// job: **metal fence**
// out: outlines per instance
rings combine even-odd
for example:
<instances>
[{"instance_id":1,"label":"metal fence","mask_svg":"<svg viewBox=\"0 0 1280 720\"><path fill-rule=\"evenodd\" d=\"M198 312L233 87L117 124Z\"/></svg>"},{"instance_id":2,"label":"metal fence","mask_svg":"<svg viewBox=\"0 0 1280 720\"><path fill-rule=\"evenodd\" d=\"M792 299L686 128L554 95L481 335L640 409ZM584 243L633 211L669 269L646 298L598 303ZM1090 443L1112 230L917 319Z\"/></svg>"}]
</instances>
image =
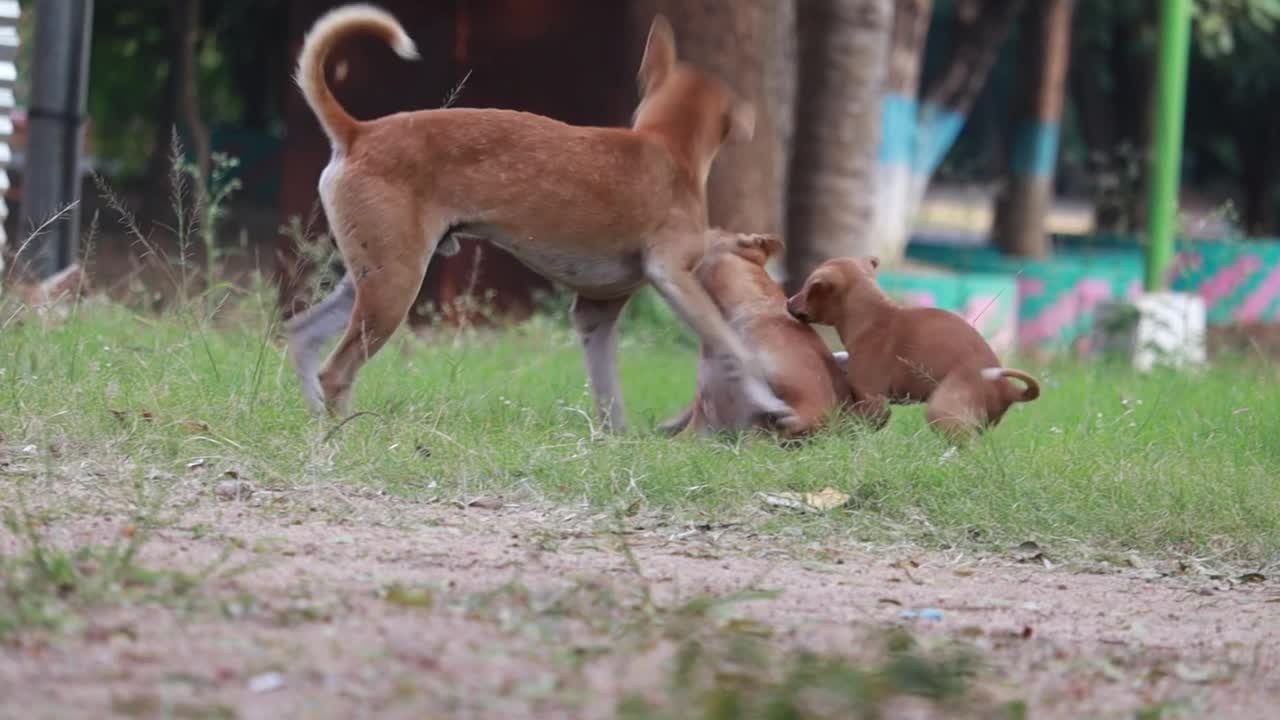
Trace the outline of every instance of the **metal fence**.
<instances>
[{"instance_id":1,"label":"metal fence","mask_svg":"<svg viewBox=\"0 0 1280 720\"><path fill-rule=\"evenodd\" d=\"M18 0L0 0L0 273L3 273L6 239L4 223L8 215L8 209L5 199L10 186L7 170L12 160L11 138L14 130L12 115L15 105L14 90L17 78L17 61L19 41L18 27L21 10Z\"/></svg>"}]
</instances>

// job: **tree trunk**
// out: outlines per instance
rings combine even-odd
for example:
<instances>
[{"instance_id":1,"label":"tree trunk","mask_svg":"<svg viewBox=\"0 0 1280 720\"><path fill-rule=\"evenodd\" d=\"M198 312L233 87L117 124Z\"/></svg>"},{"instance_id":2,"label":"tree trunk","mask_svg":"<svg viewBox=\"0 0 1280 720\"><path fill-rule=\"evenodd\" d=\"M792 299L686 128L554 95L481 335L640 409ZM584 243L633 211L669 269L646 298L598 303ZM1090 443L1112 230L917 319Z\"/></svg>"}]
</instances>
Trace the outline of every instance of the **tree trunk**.
<instances>
[{"instance_id":1,"label":"tree trunk","mask_svg":"<svg viewBox=\"0 0 1280 720\"><path fill-rule=\"evenodd\" d=\"M1044 225L1053 201L1053 183L1070 51L1071 24L1074 0L1042 0L1025 16L1020 53L1020 91L1016 103L1013 141L1009 157L1006 187L997 204L996 244L1006 254L1030 257L1046 257L1052 251Z\"/></svg>"},{"instance_id":2,"label":"tree trunk","mask_svg":"<svg viewBox=\"0 0 1280 720\"><path fill-rule=\"evenodd\" d=\"M200 10L201 0L179 0L174 7L176 37L180 38L179 52L175 58L176 85L182 120L190 136L198 174L195 185L198 201L203 202L206 197L206 183L210 172L211 154L209 133L201 116L197 60L198 49L201 31L200 22Z\"/></svg>"},{"instance_id":3,"label":"tree trunk","mask_svg":"<svg viewBox=\"0 0 1280 720\"><path fill-rule=\"evenodd\" d=\"M787 197L787 284L795 289L819 263L833 257L867 253L871 247L876 151L880 130L880 97L883 86L890 33L891 9L889 0L805 0L797 4L798 70L794 140Z\"/></svg>"},{"instance_id":4,"label":"tree trunk","mask_svg":"<svg viewBox=\"0 0 1280 720\"><path fill-rule=\"evenodd\" d=\"M208 132L200 115L197 58L200 33L200 0L175 0L170 10L170 49L169 68L165 81L164 102L158 111L153 153L148 163L146 197L144 202L145 216L152 220L168 215L170 198L172 164L171 149L174 132L181 126L187 130L200 174L196 188L197 196L203 200L205 184L211 162Z\"/></svg>"},{"instance_id":5,"label":"tree trunk","mask_svg":"<svg viewBox=\"0 0 1280 720\"><path fill-rule=\"evenodd\" d=\"M778 68L784 68L787 37L793 28L793 3L774 0L635 0L631 7L635 56L637 64L653 16L660 11L672 22L679 57L727 83L739 95L753 102L757 114L754 138L748 143L726 143L717 157L708 180L708 203L710 224L735 231L752 232L781 232L786 151L783 138L788 126L790 84Z\"/></svg>"},{"instance_id":6,"label":"tree trunk","mask_svg":"<svg viewBox=\"0 0 1280 720\"><path fill-rule=\"evenodd\" d=\"M880 205L876 212L886 214L877 218L876 252L887 264L900 260L905 251L913 218L923 198L932 175L962 129L968 113L983 87L1014 20L1023 4L1023 0L956 0L953 39L949 60L940 76L924 91L919 107L912 146L911 174L905 202L892 206Z\"/></svg>"},{"instance_id":7,"label":"tree trunk","mask_svg":"<svg viewBox=\"0 0 1280 720\"><path fill-rule=\"evenodd\" d=\"M1251 237L1269 237L1276 232L1276 194L1277 166L1280 162L1280 126L1269 120L1276 117L1275 110L1280 109L1280 103L1268 102L1271 107L1255 112L1244 124L1244 132L1237 133L1236 144L1242 159L1243 219L1246 234Z\"/></svg>"},{"instance_id":8,"label":"tree trunk","mask_svg":"<svg viewBox=\"0 0 1280 720\"><path fill-rule=\"evenodd\" d=\"M931 0L895 0L884 94L882 99L880 137L876 172L874 218L870 235L875 253L882 252L881 238L905 236L910 220L909 206L913 172L913 147L917 127L919 86L932 6Z\"/></svg>"}]
</instances>

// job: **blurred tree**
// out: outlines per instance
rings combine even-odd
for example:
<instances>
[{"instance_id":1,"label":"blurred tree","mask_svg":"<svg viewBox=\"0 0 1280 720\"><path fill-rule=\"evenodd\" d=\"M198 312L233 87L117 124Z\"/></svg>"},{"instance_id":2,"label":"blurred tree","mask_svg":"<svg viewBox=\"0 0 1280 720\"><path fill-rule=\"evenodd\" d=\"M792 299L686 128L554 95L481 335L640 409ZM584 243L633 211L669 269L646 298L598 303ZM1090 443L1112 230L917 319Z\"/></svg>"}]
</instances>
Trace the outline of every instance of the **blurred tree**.
<instances>
[{"instance_id":1,"label":"blurred tree","mask_svg":"<svg viewBox=\"0 0 1280 720\"><path fill-rule=\"evenodd\" d=\"M288 76L288 49L282 41L284 0L96 0L89 105L97 154L110 161L117 180L146 179L150 185L166 186L169 143L173 126L178 125L187 143L200 156L206 143L200 128L233 124L266 127L277 112L278 78Z\"/></svg>"},{"instance_id":2,"label":"blurred tree","mask_svg":"<svg viewBox=\"0 0 1280 720\"><path fill-rule=\"evenodd\" d=\"M1243 200L1243 225L1250 234L1276 233L1276 167L1280 159L1280 141L1274 121L1280 99L1280 39L1277 35L1280 0L1197 0L1187 115L1185 183L1190 185L1236 187ZM1155 43L1155 6L1145 0L1080 0L1073 35L1073 69L1069 78L1072 111L1088 155L1088 173L1095 205L1098 232L1131 234L1141 228L1151 113L1152 60Z\"/></svg>"},{"instance_id":3,"label":"blurred tree","mask_svg":"<svg viewBox=\"0 0 1280 720\"><path fill-rule=\"evenodd\" d=\"M1073 70L1068 81L1072 104L1088 155L1087 169L1093 191L1097 229L1101 232L1132 233L1140 229L1143 216L1146 147L1149 146L1155 45L1155 8L1146 0L1081 0L1072 37Z\"/></svg>"},{"instance_id":4,"label":"blurred tree","mask_svg":"<svg viewBox=\"0 0 1280 720\"><path fill-rule=\"evenodd\" d=\"M797 78L793 141L787 195L787 283L794 290L818 264L835 256L870 253L874 237L871 232L875 195L875 151L880 132L880 96L889 44L891 5L889 0L804 0L797 4Z\"/></svg>"},{"instance_id":5,"label":"blurred tree","mask_svg":"<svg viewBox=\"0 0 1280 720\"><path fill-rule=\"evenodd\" d=\"M1045 225L1054 197L1053 179L1056 167L1070 49L1071 21L1075 0L1042 0L1030 6L1025 14L1018 46L1018 91L1014 100L1011 144L1006 171L1006 179L997 201L995 227L996 243L1004 253L1030 257L1043 257L1050 254L1051 249Z\"/></svg>"},{"instance_id":6,"label":"blurred tree","mask_svg":"<svg viewBox=\"0 0 1280 720\"><path fill-rule=\"evenodd\" d=\"M1241 226L1252 237L1277 234L1278 186L1280 162L1280 77L1280 0L1198 0L1196 7L1196 47L1191 64L1191 96L1188 112L1188 150L1200 161L1192 168L1191 179L1207 184L1220 177L1238 186L1242 204Z\"/></svg>"},{"instance_id":7,"label":"blurred tree","mask_svg":"<svg viewBox=\"0 0 1280 720\"><path fill-rule=\"evenodd\" d=\"M918 100L910 86L920 74L918 66L923 60L921 52L910 47L921 40L920 17L929 8L918 0L897 0L894 39L896 46L891 74L894 84L885 87L880 153L879 178L876 183L875 221L872 230L877 254L888 263L901 259L909 237L910 226L932 176L963 127L968 114L978 96L1024 1L1020 0L954 0L950 46L946 62L934 78L930 78ZM910 57L916 57L916 68L910 67Z\"/></svg>"}]
</instances>

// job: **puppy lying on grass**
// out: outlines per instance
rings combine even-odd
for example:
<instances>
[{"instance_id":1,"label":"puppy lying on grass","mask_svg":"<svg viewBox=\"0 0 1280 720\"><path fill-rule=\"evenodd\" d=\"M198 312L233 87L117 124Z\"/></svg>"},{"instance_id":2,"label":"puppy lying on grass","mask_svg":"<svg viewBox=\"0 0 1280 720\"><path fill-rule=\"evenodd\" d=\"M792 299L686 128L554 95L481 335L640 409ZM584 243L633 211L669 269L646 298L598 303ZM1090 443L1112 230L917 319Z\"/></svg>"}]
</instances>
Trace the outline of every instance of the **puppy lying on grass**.
<instances>
[{"instance_id":1,"label":"puppy lying on grass","mask_svg":"<svg viewBox=\"0 0 1280 720\"><path fill-rule=\"evenodd\" d=\"M732 233L717 229L710 230L707 251L694 272L700 284L712 298L734 334L762 360L769 388L795 412L788 418L772 421L756 419L749 427L777 431L785 437L798 437L819 428L831 412L850 403L852 397L843 370L830 350L814 330L788 314L786 294L764 269L768 260L783 249L783 240L773 235ZM714 349L704 343L701 350L696 395L683 412L660 426L663 431L673 434L689 431L704 433L749 429L742 419L749 416L741 390L719 370Z\"/></svg>"},{"instance_id":2,"label":"puppy lying on grass","mask_svg":"<svg viewBox=\"0 0 1280 720\"><path fill-rule=\"evenodd\" d=\"M888 404L926 403L929 425L953 442L965 440L998 423L1012 403L1036 400L1040 392L1038 382L1024 371L1003 368L990 346L970 324L954 313L934 308L905 308L894 303L877 284L875 276L879 263L876 258L836 258L819 266L786 305L791 315L802 321L835 327L848 353L848 378L857 414L871 418L877 429L889 421ZM1010 381L1011 377L1023 382L1023 388Z\"/></svg>"}]
</instances>

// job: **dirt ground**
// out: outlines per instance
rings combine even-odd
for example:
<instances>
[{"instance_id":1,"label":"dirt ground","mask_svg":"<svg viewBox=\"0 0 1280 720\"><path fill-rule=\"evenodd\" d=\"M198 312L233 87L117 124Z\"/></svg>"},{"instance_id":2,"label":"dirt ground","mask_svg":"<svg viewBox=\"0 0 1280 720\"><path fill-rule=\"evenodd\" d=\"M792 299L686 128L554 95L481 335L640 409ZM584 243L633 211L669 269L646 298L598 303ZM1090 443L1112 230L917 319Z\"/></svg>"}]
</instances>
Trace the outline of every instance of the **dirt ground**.
<instances>
[{"instance_id":1,"label":"dirt ground","mask_svg":"<svg viewBox=\"0 0 1280 720\"><path fill-rule=\"evenodd\" d=\"M0 648L0 715L6 718L138 717L337 718L358 717L613 718L618 700L630 691L661 696L670 671L671 642L640 643L623 652L620 627L642 613L643 602L669 608L705 593L775 590L780 594L734 605L739 621L771 627L774 643L858 657L875 629L901 624L928 641L963 640L985 657L978 684L993 698L1026 700L1030 718L1131 717L1136 709L1167 702L1164 717L1270 718L1280 700L1280 587L1262 576L1233 580L1172 563L1068 570L1029 547L998 557L855 544L834 534L809 533L822 541L756 534L757 522L728 527L670 525L641 511L623 520L581 509L493 501L421 503L370 495L256 493L247 499L218 499L206 484L203 497L171 516L143 548L140 564L148 568L215 569L188 602L154 602L89 611L80 623L57 633L32 633ZM47 528L48 540L61 546L108 542L128 526L127 515L69 514ZM0 552L16 554L22 541L0 530ZM942 611L940 620L902 617L925 607Z\"/></svg>"}]
</instances>

